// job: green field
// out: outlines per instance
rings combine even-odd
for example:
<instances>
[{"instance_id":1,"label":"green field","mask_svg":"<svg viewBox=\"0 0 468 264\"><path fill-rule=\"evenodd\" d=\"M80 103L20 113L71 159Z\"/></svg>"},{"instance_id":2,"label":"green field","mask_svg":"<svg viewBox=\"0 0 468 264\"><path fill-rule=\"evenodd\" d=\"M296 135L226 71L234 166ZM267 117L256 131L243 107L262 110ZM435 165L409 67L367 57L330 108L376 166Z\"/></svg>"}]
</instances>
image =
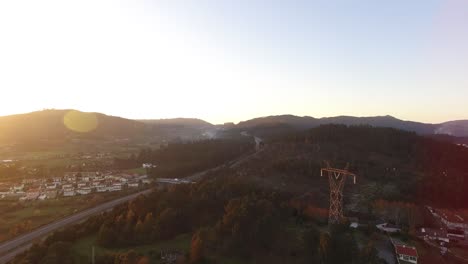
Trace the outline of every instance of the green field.
<instances>
[{"instance_id":1,"label":"green field","mask_svg":"<svg viewBox=\"0 0 468 264\"><path fill-rule=\"evenodd\" d=\"M115 248L109 249L98 246L96 242L97 235L89 236L81 239L75 242L72 248L72 253L76 263L86 263L90 262L92 248L94 245L95 253L96 257L103 255L107 253L119 253L128 252L129 250L133 250L139 254L147 256L151 258L151 263L160 263L159 260L160 252L163 250L177 250L183 252L188 252L190 247L191 235L190 233L180 235L173 239L169 241L157 242L157 243L139 246L120 248Z\"/></svg>"}]
</instances>

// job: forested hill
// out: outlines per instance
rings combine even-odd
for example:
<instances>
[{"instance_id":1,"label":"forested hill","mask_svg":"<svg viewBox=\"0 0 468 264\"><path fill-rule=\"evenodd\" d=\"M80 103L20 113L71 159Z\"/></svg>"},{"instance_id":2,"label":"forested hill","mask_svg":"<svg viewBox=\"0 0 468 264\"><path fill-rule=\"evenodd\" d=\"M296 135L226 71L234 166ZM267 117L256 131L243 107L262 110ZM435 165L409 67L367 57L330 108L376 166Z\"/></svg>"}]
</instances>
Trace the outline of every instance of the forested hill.
<instances>
[{"instance_id":1,"label":"forested hill","mask_svg":"<svg viewBox=\"0 0 468 264\"><path fill-rule=\"evenodd\" d=\"M256 170L271 176L280 172L292 179L296 175L306 178L320 170L324 160L329 160L336 166L341 167L350 162L351 170L360 176L359 188L374 183L376 187L374 195L391 200L405 200L413 202L429 203L447 207L464 207L468 198L468 148L450 143L391 128L376 128L365 126L325 125L304 132L288 133L268 140L262 158L256 161Z\"/></svg>"},{"instance_id":2,"label":"forested hill","mask_svg":"<svg viewBox=\"0 0 468 264\"><path fill-rule=\"evenodd\" d=\"M316 127L321 125L330 124L359 125L369 125L375 127L389 127L414 132L422 135L441 134L446 134L457 137L468 137L468 121L464 120L447 122L438 124L433 124L410 121L401 120L391 116L358 117L348 116L327 117L323 118L316 118L308 116L303 117L291 115L281 115L277 116L261 117L241 122L235 127L239 129L250 130L264 130L265 128L280 127L284 130L286 127L290 130L302 130Z\"/></svg>"}]
</instances>

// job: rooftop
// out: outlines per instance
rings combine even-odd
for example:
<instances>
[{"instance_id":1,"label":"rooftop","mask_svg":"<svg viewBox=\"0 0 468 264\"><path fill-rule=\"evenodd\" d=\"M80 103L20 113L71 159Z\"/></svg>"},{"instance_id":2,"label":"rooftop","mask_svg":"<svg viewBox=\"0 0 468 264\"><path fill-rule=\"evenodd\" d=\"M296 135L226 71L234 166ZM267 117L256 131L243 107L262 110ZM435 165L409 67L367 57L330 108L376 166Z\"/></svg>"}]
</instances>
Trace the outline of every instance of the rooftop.
<instances>
[{"instance_id":1,"label":"rooftop","mask_svg":"<svg viewBox=\"0 0 468 264\"><path fill-rule=\"evenodd\" d=\"M417 251L416 248L404 245L395 245L395 249L397 254L399 254L409 256L418 257Z\"/></svg>"}]
</instances>

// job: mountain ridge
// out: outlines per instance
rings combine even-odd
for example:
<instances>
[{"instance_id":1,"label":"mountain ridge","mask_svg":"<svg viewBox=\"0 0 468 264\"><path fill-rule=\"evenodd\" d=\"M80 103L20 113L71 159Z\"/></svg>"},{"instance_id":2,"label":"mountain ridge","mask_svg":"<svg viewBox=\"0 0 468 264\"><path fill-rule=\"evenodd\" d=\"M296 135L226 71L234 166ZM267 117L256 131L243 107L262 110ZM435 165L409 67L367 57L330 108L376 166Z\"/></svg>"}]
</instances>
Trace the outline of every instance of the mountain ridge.
<instances>
[{"instance_id":1,"label":"mountain ridge","mask_svg":"<svg viewBox=\"0 0 468 264\"><path fill-rule=\"evenodd\" d=\"M83 112L71 109L48 109L27 113L4 116L0 116L0 142L15 140L46 139L64 139L71 136L113 137L131 137L154 134L162 131L167 134L182 129L186 130L184 136L190 133L199 133L205 130L214 130L218 128L228 128L222 125L215 125L201 119L195 118L142 119L131 119L94 112ZM404 120L388 115L379 116L359 117L345 115L317 118L310 116L299 116L288 114L259 117L243 121L229 127L229 129L246 130L262 129L265 131L278 129L283 130L301 130L313 128L321 125L332 124L357 125L368 125L378 127L389 127L414 132L425 135L448 135L456 137L468 137L468 120L456 120L435 124ZM95 130L85 133L81 133L68 129L64 124L64 118L65 114L72 111L95 116L98 124Z\"/></svg>"},{"instance_id":2,"label":"mountain ridge","mask_svg":"<svg viewBox=\"0 0 468 264\"><path fill-rule=\"evenodd\" d=\"M331 124L358 125L368 125L378 127L390 127L403 130L410 131L425 135L441 134L445 134L457 137L468 137L468 120L459 120L449 121L437 124L419 122L399 119L389 115L380 116L358 117L343 115L332 117L315 118L310 116L280 115L274 115L270 116L260 117L240 122L235 126L240 129L258 128L262 126L268 126L279 125L288 126L294 129L308 129L322 125Z\"/></svg>"}]
</instances>

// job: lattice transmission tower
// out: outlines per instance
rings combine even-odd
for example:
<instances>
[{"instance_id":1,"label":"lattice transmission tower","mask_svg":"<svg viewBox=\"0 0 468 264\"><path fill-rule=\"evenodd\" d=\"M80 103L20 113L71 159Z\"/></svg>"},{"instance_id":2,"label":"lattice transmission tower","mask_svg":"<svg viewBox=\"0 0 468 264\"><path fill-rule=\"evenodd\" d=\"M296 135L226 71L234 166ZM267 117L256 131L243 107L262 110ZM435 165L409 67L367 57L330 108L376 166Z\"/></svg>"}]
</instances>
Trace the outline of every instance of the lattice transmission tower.
<instances>
[{"instance_id":1,"label":"lattice transmission tower","mask_svg":"<svg viewBox=\"0 0 468 264\"><path fill-rule=\"evenodd\" d=\"M346 180L348 176L353 177L353 183L356 184L356 175L348 171L349 163L344 169L340 169L332 168L328 162L326 162L327 167L321 169L321 177L326 172L328 176L330 189L330 197L329 220L329 224L337 224L341 222L343 218L343 211L342 207L343 197L343 191Z\"/></svg>"}]
</instances>

